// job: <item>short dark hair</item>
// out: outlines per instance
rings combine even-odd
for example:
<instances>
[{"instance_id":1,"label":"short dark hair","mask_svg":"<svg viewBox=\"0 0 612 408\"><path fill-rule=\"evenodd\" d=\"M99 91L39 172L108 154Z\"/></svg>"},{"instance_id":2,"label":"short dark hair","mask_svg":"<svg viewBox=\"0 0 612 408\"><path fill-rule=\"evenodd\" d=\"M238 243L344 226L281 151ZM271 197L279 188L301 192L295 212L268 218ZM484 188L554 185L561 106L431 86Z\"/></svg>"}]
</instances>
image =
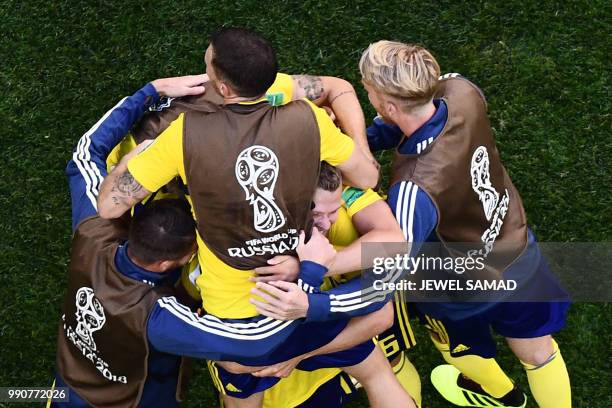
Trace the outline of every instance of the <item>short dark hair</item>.
<instances>
[{"instance_id":1,"label":"short dark hair","mask_svg":"<svg viewBox=\"0 0 612 408\"><path fill-rule=\"evenodd\" d=\"M333 192L337 190L341 186L342 180L340 170L324 161L321 163L319 176L318 183L318 187L326 191Z\"/></svg>"},{"instance_id":2,"label":"short dark hair","mask_svg":"<svg viewBox=\"0 0 612 408\"><path fill-rule=\"evenodd\" d=\"M261 95L274 83L278 70L276 54L270 43L260 35L244 28L226 27L213 34L211 38L211 45L214 53L212 62L215 72L220 79L228 82L240 97L255 97Z\"/></svg>"},{"instance_id":3,"label":"short dark hair","mask_svg":"<svg viewBox=\"0 0 612 408\"><path fill-rule=\"evenodd\" d=\"M184 200L172 199L163 199L153 201L137 212L131 223L129 231L129 243L130 253L138 261L145 264L150 264L158 261L177 260L185 256L193 249L196 238L196 226L188 204Z\"/></svg>"}]
</instances>

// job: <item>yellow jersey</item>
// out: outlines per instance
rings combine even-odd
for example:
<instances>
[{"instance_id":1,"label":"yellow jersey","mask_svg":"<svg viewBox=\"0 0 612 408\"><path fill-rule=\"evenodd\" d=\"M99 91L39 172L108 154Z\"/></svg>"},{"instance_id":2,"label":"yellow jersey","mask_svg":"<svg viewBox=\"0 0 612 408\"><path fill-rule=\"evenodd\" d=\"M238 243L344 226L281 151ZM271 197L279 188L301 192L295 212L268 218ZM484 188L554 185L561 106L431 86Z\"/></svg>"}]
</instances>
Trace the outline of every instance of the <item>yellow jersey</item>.
<instances>
[{"instance_id":1,"label":"yellow jersey","mask_svg":"<svg viewBox=\"0 0 612 408\"><path fill-rule=\"evenodd\" d=\"M286 407L294 407L304 402L314 394L319 387L336 376L342 371L338 368L327 368L310 372L294 369L290 376L282 379L270 389L264 392L263 408ZM328 235L328 239L337 250L349 245L360 237L353 224L352 217L360 211L372 204L383 199L379 194L370 189L365 191L351 187L344 187L342 195L342 201L337 220L331 225ZM355 272L335 277L334 284L338 284L341 280L350 278ZM330 288L332 284L327 278L322 289Z\"/></svg>"}]
</instances>

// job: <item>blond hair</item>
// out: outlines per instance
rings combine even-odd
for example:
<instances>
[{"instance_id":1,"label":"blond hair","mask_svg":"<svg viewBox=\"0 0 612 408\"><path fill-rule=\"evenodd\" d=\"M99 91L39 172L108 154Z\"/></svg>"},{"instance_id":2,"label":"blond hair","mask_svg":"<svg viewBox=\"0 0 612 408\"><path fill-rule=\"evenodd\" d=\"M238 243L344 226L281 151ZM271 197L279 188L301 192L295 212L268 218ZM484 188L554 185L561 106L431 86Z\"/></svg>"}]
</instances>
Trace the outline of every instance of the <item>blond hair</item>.
<instances>
[{"instance_id":1,"label":"blond hair","mask_svg":"<svg viewBox=\"0 0 612 408\"><path fill-rule=\"evenodd\" d=\"M363 81L380 92L399 99L405 111L409 111L431 101L436 90L440 73L439 65L431 53L422 47L415 45L383 40L370 44L361 57L359 67Z\"/></svg>"}]
</instances>

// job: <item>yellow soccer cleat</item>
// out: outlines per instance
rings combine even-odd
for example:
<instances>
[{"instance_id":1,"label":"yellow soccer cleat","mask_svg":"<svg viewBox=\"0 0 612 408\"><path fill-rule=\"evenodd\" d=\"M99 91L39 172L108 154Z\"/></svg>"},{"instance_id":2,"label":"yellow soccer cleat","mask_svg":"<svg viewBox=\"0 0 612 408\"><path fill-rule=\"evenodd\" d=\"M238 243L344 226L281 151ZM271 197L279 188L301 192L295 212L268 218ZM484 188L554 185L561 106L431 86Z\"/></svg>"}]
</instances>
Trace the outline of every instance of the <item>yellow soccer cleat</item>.
<instances>
[{"instance_id":1,"label":"yellow soccer cleat","mask_svg":"<svg viewBox=\"0 0 612 408\"><path fill-rule=\"evenodd\" d=\"M457 406L468 407L492 407L525 408L527 399L525 395L516 385L512 390L502 397L496 398L484 391L480 385L461 374L459 370L452 365L441 365L432 370L431 375L431 382L439 393L448 401Z\"/></svg>"}]
</instances>

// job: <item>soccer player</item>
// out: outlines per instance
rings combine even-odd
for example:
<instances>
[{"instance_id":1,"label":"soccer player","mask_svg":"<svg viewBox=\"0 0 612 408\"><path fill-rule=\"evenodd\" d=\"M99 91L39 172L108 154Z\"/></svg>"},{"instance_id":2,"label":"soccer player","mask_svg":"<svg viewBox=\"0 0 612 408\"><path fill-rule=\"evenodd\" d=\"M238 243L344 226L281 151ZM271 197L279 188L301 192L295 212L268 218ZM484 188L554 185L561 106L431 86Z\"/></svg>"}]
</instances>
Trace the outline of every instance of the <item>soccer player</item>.
<instances>
[{"instance_id":1,"label":"soccer player","mask_svg":"<svg viewBox=\"0 0 612 408\"><path fill-rule=\"evenodd\" d=\"M74 235L68 285L59 332L56 387L70 387L69 403L53 403L53 406L85 407L93 405L177 407L176 396L181 389L179 377L182 365L180 354L201 358L246 361L274 352L271 343L244 335L246 329L225 323L210 315L200 317L175 301L173 286L183 266L196 252L195 224L187 205L176 200L153 201L140 210L130 223L128 219L104 220L97 216L96 196L105 173L107 157L146 108L157 102L160 96L176 96L201 93L204 75L156 80L129 97L123 99L81 138L67 168L71 197ZM328 345L326 350L338 351L359 344L385 327L375 320L388 320L388 311L381 310L347 325L346 329ZM334 253L323 240L312 240L306 245L297 248L306 260L325 263ZM130 154L136 155L143 145Z\"/></svg>"},{"instance_id":2,"label":"soccer player","mask_svg":"<svg viewBox=\"0 0 612 408\"><path fill-rule=\"evenodd\" d=\"M454 242L477 243L489 275L518 281L518 289L490 302L424 302L416 304L431 333L431 338L450 365L437 367L432 373L432 383L446 399L458 406L494 406L525 407L526 398L495 362L495 345L490 332L490 327L506 338L508 345L524 366L534 398L540 407L566 408L571 406L569 376L559 348L550 335L564 327L569 302L565 293L551 274L528 227L520 196L501 163L486 112L486 102L481 89L457 74L440 75L439 65L429 51L419 46L380 40L369 46L362 56L359 65L362 81L372 105L380 115L368 130L368 138L373 151L396 148L388 202L413 249L425 241L438 242L449 248Z\"/></svg>"},{"instance_id":3,"label":"soccer player","mask_svg":"<svg viewBox=\"0 0 612 408\"><path fill-rule=\"evenodd\" d=\"M388 206L381 196L370 189L364 191L351 187L343 186L340 171L324 162L321 167L317 189L313 198L313 218L315 227L324 234L339 252L333 260L322 289L341 286L353 278L358 283L359 271L362 267L362 244L369 242L404 242L404 237ZM340 406L343 399L354 390L350 381L337 370L316 370L310 373L296 370L265 393L264 406L295 406L304 401L302 407L313 407L323 400L328 407ZM378 344L389 360L400 383L419 405L421 401L419 375L405 354L415 343L402 293L397 291L393 302L394 312L394 325L378 336ZM308 305L327 304L327 295L309 294L307 299L302 295L284 304L290 311L255 301L262 314L280 319L308 317ZM288 286L284 282L279 284L273 281L279 280L279 274L261 276L258 281L271 283L258 285L258 289L269 292ZM350 306L356 309L365 306L362 298L362 303L355 302ZM289 294L301 295L293 287ZM384 252L379 256L390 256Z\"/></svg>"}]
</instances>

